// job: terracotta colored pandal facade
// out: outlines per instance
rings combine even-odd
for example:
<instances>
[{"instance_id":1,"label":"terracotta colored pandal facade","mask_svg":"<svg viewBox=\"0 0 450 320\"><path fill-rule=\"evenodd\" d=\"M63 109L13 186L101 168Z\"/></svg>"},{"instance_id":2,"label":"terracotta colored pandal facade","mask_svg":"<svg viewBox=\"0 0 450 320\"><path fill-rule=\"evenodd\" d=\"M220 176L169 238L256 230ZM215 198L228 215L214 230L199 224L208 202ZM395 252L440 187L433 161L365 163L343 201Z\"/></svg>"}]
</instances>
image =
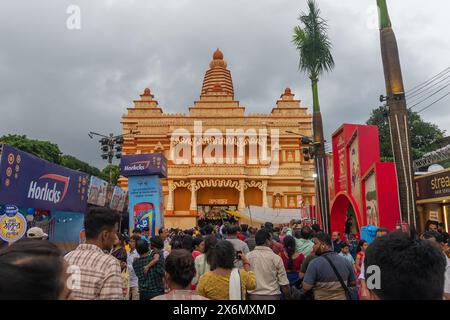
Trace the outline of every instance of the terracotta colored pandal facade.
<instances>
[{"instance_id":1,"label":"terracotta colored pandal facade","mask_svg":"<svg viewBox=\"0 0 450 320\"><path fill-rule=\"evenodd\" d=\"M123 154L162 153L168 158L168 178L162 180L165 208L165 227L189 228L196 225L198 217L209 216L214 212L222 209L231 210L241 210L250 205L278 208L297 208L301 205L314 205L314 193L313 162L303 160L300 136L286 131L290 131L312 137L312 117L287 87L270 113L254 114L245 115L245 108L235 99L232 78L221 51L216 49L205 75L199 101L195 101L188 114L166 114L147 87L140 96L122 117L123 133L136 132L140 133L126 136L123 148ZM194 129L200 122L203 135L209 131L222 132L227 145L223 145L223 157L219 157L216 148L211 154L217 157L214 163L204 160L200 162L194 160L194 152L184 164L177 160L177 140L173 138L173 133L182 128L194 137ZM272 152L277 152L279 159L279 166L275 173L268 172L269 162L249 157L250 138L245 138L245 147L239 146L239 139L226 140L227 129L253 130L257 133L268 131L267 148L269 156L273 156ZM242 147L245 153L240 161L227 159L226 148L231 148L234 157L239 154L238 149ZM279 133L279 143L269 135L277 129ZM211 140L205 139L202 143L202 151L206 150ZM127 187L127 180L123 177L119 181L122 187ZM260 155L261 144L257 144L258 155Z\"/></svg>"}]
</instances>

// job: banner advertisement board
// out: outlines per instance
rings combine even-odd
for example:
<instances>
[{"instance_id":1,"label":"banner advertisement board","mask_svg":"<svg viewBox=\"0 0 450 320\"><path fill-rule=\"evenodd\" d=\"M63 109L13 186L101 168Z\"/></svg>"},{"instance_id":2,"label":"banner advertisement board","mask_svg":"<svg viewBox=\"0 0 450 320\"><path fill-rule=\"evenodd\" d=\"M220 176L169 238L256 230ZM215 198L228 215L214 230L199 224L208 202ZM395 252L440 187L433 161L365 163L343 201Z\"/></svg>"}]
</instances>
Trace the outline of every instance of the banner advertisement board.
<instances>
[{"instance_id":1,"label":"banner advertisement board","mask_svg":"<svg viewBox=\"0 0 450 320\"><path fill-rule=\"evenodd\" d=\"M122 156L121 161L120 167L121 175L126 177L135 176L142 176L157 175L162 178L167 177L167 161L164 155L157 153L153 154L146 154L126 155Z\"/></svg>"},{"instance_id":2,"label":"banner advertisement board","mask_svg":"<svg viewBox=\"0 0 450 320\"><path fill-rule=\"evenodd\" d=\"M122 212L124 208L125 203L127 194L127 192L119 187L115 186L113 191L112 198L110 202L110 208L117 211Z\"/></svg>"},{"instance_id":3,"label":"banner advertisement board","mask_svg":"<svg viewBox=\"0 0 450 320\"><path fill-rule=\"evenodd\" d=\"M3 145L0 161L0 203L14 203L17 207L36 208L47 210L56 210L84 212L86 208L88 180L88 175L84 173L66 168L38 158L32 155L7 145Z\"/></svg>"},{"instance_id":4,"label":"banner advertisement board","mask_svg":"<svg viewBox=\"0 0 450 320\"><path fill-rule=\"evenodd\" d=\"M0 238L4 241L11 243L21 239L24 235L27 229L27 222L25 218L19 211L18 207L14 205L6 205L4 210L4 214L0 216Z\"/></svg>"},{"instance_id":5,"label":"banner advertisement board","mask_svg":"<svg viewBox=\"0 0 450 320\"><path fill-rule=\"evenodd\" d=\"M51 213L50 223L52 226L49 233L49 241L60 242L78 244L80 243L80 233L83 229L84 219L84 214L77 212L66 212L56 211Z\"/></svg>"},{"instance_id":6,"label":"banner advertisement board","mask_svg":"<svg viewBox=\"0 0 450 320\"><path fill-rule=\"evenodd\" d=\"M99 206L105 206L106 202L107 192L108 182L105 181L94 176L91 176L89 190L87 203Z\"/></svg>"},{"instance_id":7,"label":"banner advertisement board","mask_svg":"<svg viewBox=\"0 0 450 320\"><path fill-rule=\"evenodd\" d=\"M148 227L152 236L155 235L157 229L159 229L163 224L164 207L162 190L159 177L155 175L153 176L135 176L129 177L128 182L129 210L129 228L132 230L137 227L141 229Z\"/></svg>"},{"instance_id":8,"label":"banner advertisement board","mask_svg":"<svg viewBox=\"0 0 450 320\"><path fill-rule=\"evenodd\" d=\"M450 170L446 170L444 171L426 175L424 176L420 176L415 178L416 190L416 194L417 200L423 200L437 198L444 198L450 196Z\"/></svg>"}]
</instances>

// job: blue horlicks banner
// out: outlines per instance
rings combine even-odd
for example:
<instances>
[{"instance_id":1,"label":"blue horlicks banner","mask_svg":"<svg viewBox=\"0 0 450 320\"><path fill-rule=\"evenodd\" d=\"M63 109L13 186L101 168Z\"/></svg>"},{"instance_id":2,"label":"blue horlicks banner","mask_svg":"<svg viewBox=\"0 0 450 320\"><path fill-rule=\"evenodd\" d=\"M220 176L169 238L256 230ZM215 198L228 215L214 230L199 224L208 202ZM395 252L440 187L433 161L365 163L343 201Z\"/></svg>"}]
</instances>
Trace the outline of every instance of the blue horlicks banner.
<instances>
[{"instance_id":1,"label":"blue horlicks banner","mask_svg":"<svg viewBox=\"0 0 450 320\"><path fill-rule=\"evenodd\" d=\"M46 210L71 211L84 212L86 208L87 193L89 178L87 174L60 166L41 159L25 152L19 150L8 145L3 145L0 161L0 203L10 203L20 207L35 208Z\"/></svg>"},{"instance_id":2,"label":"blue horlicks banner","mask_svg":"<svg viewBox=\"0 0 450 320\"><path fill-rule=\"evenodd\" d=\"M151 176L133 176L128 178L129 214L129 225L130 231L137 227L141 229L148 227L152 236L155 235L156 231L164 224L164 207L162 190L159 177L156 174Z\"/></svg>"},{"instance_id":3,"label":"blue horlicks banner","mask_svg":"<svg viewBox=\"0 0 450 320\"><path fill-rule=\"evenodd\" d=\"M157 175L162 178L167 177L167 161L164 155L157 153L153 154L146 154L126 155L122 156L121 161L120 167L121 175L127 177L134 176Z\"/></svg>"}]
</instances>

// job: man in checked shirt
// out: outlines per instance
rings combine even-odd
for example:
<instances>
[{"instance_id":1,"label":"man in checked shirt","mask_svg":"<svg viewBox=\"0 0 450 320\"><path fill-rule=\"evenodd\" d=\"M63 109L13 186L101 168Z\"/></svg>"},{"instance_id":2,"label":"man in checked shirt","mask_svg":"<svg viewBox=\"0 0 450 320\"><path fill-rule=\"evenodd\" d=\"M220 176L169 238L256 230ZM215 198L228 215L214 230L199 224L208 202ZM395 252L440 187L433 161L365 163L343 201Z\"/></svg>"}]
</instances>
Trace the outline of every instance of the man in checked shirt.
<instances>
[{"instance_id":1,"label":"man in checked shirt","mask_svg":"<svg viewBox=\"0 0 450 320\"><path fill-rule=\"evenodd\" d=\"M92 208L87 211L84 223L86 242L85 244L81 244L73 251L68 253L64 258L70 266L69 269L72 279L71 298L78 300L92 300L96 299L107 300L119 300L123 299L122 290L122 285L121 270L119 262L116 258L104 252L110 252L114 243L118 238L117 234L120 216L112 210L104 208Z\"/></svg>"}]
</instances>

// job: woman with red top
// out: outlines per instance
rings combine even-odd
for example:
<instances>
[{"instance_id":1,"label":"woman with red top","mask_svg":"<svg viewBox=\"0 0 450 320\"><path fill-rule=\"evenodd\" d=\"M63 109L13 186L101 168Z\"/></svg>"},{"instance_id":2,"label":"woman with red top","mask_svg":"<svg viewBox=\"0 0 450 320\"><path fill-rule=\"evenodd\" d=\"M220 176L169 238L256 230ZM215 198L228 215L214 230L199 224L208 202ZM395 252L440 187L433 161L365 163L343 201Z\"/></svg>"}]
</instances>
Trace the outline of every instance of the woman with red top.
<instances>
[{"instance_id":1,"label":"woman with red top","mask_svg":"<svg viewBox=\"0 0 450 320\"><path fill-rule=\"evenodd\" d=\"M354 267L355 265L355 271L357 280L361 272L361 267L364 260L365 252L368 246L368 242L364 240L360 240L358 244L356 257Z\"/></svg>"},{"instance_id":2,"label":"woman with red top","mask_svg":"<svg viewBox=\"0 0 450 320\"><path fill-rule=\"evenodd\" d=\"M203 237L200 236L193 239L193 247L192 256L194 259L198 256L202 254L204 251L204 241Z\"/></svg>"},{"instance_id":3,"label":"woman with red top","mask_svg":"<svg viewBox=\"0 0 450 320\"><path fill-rule=\"evenodd\" d=\"M285 236L283 243L284 245L284 250L279 253L280 257L282 258L289 282L291 285L296 282L299 278L299 274L302 264L304 260L304 256L302 253L296 252L296 244L295 239L291 236Z\"/></svg>"}]
</instances>

